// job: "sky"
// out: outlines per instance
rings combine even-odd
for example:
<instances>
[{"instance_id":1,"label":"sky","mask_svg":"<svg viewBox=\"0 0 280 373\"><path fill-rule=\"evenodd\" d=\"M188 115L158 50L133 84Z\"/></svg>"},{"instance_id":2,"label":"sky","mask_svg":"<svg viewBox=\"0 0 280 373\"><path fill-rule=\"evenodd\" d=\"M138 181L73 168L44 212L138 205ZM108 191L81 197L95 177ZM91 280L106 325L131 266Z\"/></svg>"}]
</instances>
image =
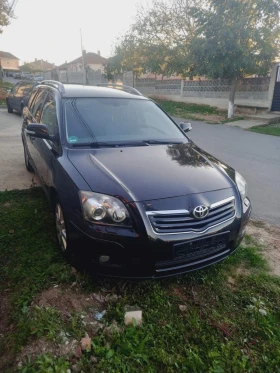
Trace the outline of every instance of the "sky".
<instances>
[{"instance_id":1,"label":"sky","mask_svg":"<svg viewBox=\"0 0 280 373\"><path fill-rule=\"evenodd\" d=\"M128 29L134 18L137 12L137 7L142 0L48 0L18 0L15 10L15 17L9 26L4 28L3 34L0 34L0 50L12 53L20 59L20 64L33 61L35 58L46 60L57 65L70 61L81 56L81 50L80 27L82 30L84 49L88 52L96 52L100 50L102 56L108 57L112 54L113 46L116 42L117 38ZM150 0L145 0L146 4Z\"/></svg>"}]
</instances>

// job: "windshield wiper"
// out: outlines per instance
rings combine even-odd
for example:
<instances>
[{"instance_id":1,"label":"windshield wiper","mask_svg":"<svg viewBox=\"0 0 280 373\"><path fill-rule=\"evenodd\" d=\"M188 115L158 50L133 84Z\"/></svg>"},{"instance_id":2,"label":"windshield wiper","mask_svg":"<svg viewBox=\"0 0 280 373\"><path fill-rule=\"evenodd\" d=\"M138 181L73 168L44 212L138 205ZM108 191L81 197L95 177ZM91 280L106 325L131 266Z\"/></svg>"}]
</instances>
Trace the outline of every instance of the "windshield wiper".
<instances>
[{"instance_id":1,"label":"windshield wiper","mask_svg":"<svg viewBox=\"0 0 280 373\"><path fill-rule=\"evenodd\" d=\"M183 144L183 142L181 141L173 141L169 140L171 141L165 140L143 140L143 142L150 145L155 144L163 145L172 144Z\"/></svg>"},{"instance_id":2,"label":"windshield wiper","mask_svg":"<svg viewBox=\"0 0 280 373\"><path fill-rule=\"evenodd\" d=\"M139 141L141 142L136 142L118 143L100 142L82 143L73 143L72 146L75 147L80 147L87 146L93 148L111 147L115 148L113 147L132 146L147 146L149 145L145 142Z\"/></svg>"}]
</instances>

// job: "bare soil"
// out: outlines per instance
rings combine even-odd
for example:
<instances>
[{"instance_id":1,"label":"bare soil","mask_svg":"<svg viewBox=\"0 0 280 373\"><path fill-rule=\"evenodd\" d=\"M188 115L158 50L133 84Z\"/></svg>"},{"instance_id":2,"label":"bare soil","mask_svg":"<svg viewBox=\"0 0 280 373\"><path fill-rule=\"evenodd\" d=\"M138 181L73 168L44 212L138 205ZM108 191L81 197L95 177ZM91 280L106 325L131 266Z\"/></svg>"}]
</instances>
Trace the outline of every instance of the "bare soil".
<instances>
[{"instance_id":1,"label":"bare soil","mask_svg":"<svg viewBox=\"0 0 280 373\"><path fill-rule=\"evenodd\" d=\"M79 288L73 289L65 288L61 286L56 286L46 290L38 297L33 301L32 305L36 305L40 307L52 307L58 310L63 314L70 314L74 312L80 313L90 308L97 311L101 311L106 300L105 296L97 293L84 294L79 292Z\"/></svg>"},{"instance_id":2,"label":"bare soil","mask_svg":"<svg viewBox=\"0 0 280 373\"><path fill-rule=\"evenodd\" d=\"M251 220L247 228L247 234L249 234L255 243L262 246L263 250L262 252L265 258L268 262L270 269L272 275L280 276L280 227L278 226L272 225L262 221Z\"/></svg>"}]
</instances>

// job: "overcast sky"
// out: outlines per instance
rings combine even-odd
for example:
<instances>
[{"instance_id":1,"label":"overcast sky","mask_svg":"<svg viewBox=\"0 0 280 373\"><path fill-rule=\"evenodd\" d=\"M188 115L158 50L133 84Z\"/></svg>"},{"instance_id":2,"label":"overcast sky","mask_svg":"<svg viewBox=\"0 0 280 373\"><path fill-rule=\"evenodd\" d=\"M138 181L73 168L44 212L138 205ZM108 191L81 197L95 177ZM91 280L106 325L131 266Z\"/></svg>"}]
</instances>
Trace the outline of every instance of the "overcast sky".
<instances>
[{"instance_id":1,"label":"overcast sky","mask_svg":"<svg viewBox=\"0 0 280 373\"><path fill-rule=\"evenodd\" d=\"M76 58L81 55L80 39L80 33L79 29L82 28L84 48L88 51L93 52L100 50L102 56L107 57L111 55L112 47L117 37L127 30L135 15L140 0L46 0L18 0L15 10L16 19L12 20L10 25L4 29L3 35L0 34L0 50L12 53L21 60L21 64L25 61L31 62L36 58L45 60L58 65Z\"/></svg>"}]
</instances>

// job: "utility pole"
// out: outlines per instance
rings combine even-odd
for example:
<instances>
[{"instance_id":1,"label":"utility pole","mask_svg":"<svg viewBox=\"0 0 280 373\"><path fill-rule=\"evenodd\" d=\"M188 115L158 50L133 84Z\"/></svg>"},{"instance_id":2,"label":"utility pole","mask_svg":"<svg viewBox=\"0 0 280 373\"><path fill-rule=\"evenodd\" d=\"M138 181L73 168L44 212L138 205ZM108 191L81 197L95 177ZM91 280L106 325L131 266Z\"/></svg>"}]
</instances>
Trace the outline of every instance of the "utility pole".
<instances>
[{"instance_id":1,"label":"utility pole","mask_svg":"<svg viewBox=\"0 0 280 373\"><path fill-rule=\"evenodd\" d=\"M82 61L83 77L83 84L86 85L86 76L85 61L84 50L82 40L82 31L80 28L81 44L82 57Z\"/></svg>"}]
</instances>

